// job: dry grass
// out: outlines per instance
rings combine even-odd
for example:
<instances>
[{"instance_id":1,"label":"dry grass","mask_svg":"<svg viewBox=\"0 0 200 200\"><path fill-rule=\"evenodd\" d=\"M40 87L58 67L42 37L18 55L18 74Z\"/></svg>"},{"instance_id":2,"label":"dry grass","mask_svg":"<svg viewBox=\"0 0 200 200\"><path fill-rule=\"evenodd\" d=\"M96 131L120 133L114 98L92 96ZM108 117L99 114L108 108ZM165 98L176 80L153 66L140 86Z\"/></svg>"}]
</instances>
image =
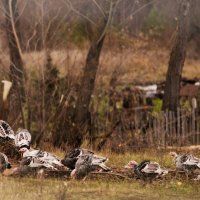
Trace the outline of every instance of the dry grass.
<instances>
[{"instance_id":1,"label":"dry grass","mask_svg":"<svg viewBox=\"0 0 200 200\"><path fill-rule=\"evenodd\" d=\"M166 72L167 71L170 49L163 45L163 46L157 41L153 41L142 39L135 39L129 43L129 45L125 46L121 49L112 47L105 47L103 52L101 56L100 64L98 76L98 82L106 84L110 79L112 73L117 67L118 73L118 81L127 84L134 82L140 82L143 80L147 82L152 82L156 81L165 80ZM71 73L75 74L80 73L85 63L86 58L87 50L71 49L67 51L53 51L51 55L53 59L54 64L58 66L60 70L61 74ZM185 64L183 72L183 77L193 78L200 74L200 59L195 59L188 57ZM30 67L33 71L35 68L34 61L38 62L37 66L43 66L44 53L32 53L30 54L26 54L24 58L27 67L32 66Z\"/></svg>"},{"instance_id":2,"label":"dry grass","mask_svg":"<svg viewBox=\"0 0 200 200\"><path fill-rule=\"evenodd\" d=\"M83 182L71 181L44 180L26 179L20 179L0 178L1 184L1 198L5 200L12 199L19 200L23 199L46 200L75 200L79 199L84 200L89 199L100 200L110 200L114 199L123 200L148 200L153 199L157 200L159 199L166 200L170 199L173 200L178 199L182 200L191 199L195 200L200 198L199 191L199 184L189 184L182 182L174 181L174 180L169 183L164 184L162 183L155 183L152 185L144 185L138 182L118 181L104 181L100 180Z\"/></svg>"},{"instance_id":3,"label":"dry grass","mask_svg":"<svg viewBox=\"0 0 200 200\"><path fill-rule=\"evenodd\" d=\"M22 178L0 177L0 199L8 200L12 199L19 200L23 199L46 200L75 200L79 199L108 200L116 199L127 200L148 200L152 199L173 200L200 199L200 183L188 182L183 179L168 177L166 180L158 181L153 184L144 184L139 181L131 181L115 180L103 177L99 177L91 180L89 179L84 182L51 179L41 180L30 178ZM118 70L118 81L127 84L139 81L149 82L164 80L166 72L170 52L166 45L162 45L158 42L150 41L147 39L135 39L122 47L106 46L102 54L98 76L97 84L106 86L110 80L112 72L117 68ZM163 166L167 168L174 168L174 164L167 153L170 151L158 150L141 150L136 153L114 154L107 150L99 154L109 157L108 165L112 167L122 168L128 161L133 160L140 161L145 159L149 159L157 161ZM76 75L80 73L84 65L87 50L71 49L67 51L56 50L52 52L53 63L57 65L63 77L66 74ZM44 52L34 52L25 54L23 59L29 76L33 74L41 75L45 60L45 56ZM199 63L200 65L200 59L194 59L190 57L186 59L183 76L190 78L196 77L200 72ZM0 61L0 71L5 72L7 68L4 66L9 66L8 54L1 54ZM64 157L64 152L49 146L45 146L44 150L50 151L60 157ZM188 149L187 152L194 152L196 156L200 156L199 150ZM186 151L184 148L179 151Z\"/></svg>"},{"instance_id":4,"label":"dry grass","mask_svg":"<svg viewBox=\"0 0 200 200\"><path fill-rule=\"evenodd\" d=\"M110 44L107 42L104 48L101 58L98 76L97 84L106 86L111 78L112 73L116 68L118 71L118 82L128 84L134 82L153 82L163 80L165 79L168 63L170 52L169 44L164 44L167 42L163 42L142 38L134 38L125 43L116 45ZM80 73L85 63L87 51L87 49L75 49L63 50L55 50L51 52L54 64L58 66L62 76L66 74L76 75ZM32 52L30 53L25 53L23 58L26 68L28 72L37 73L41 74L44 65L45 59L45 52ZM192 58L192 53L189 52L189 55L186 61L183 72L183 77L193 78L200 74L200 59L196 59ZM7 54L1 54L0 60L3 64L4 69L1 70L5 71L5 66L9 66L9 60Z\"/></svg>"},{"instance_id":5,"label":"dry grass","mask_svg":"<svg viewBox=\"0 0 200 200\"><path fill-rule=\"evenodd\" d=\"M148 200L152 199L159 200L159 199L166 200L181 200L192 199L196 200L200 198L200 183L184 180L183 178L177 178L168 176L166 179L157 181L152 184L144 184L143 182L134 180L120 180L107 177L102 175L95 178L89 179L89 178L85 181L62 180L50 179L42 179L42 180L30 178L22 178L0 177L0 187L1 199L7 200L12 199L19 200L23 199L46 200L75 200L79 199L83 200L87 199L100 200L113 200L117 199L122 200ZM122 155L112 154L108 152L103 152L102 155L107 155L110 159L108 164L122 168L130 160L134 159L138 161L145 159L152 159L160 162L164 167L173 167L174 165L168 155L168 151L161 151L149 150L147 151L141 151L137 153L127 153ZM55 152L60 155L64 153L58 150ZM199 155L198 151L195 155Z\"/></svg>"}]
</instances>

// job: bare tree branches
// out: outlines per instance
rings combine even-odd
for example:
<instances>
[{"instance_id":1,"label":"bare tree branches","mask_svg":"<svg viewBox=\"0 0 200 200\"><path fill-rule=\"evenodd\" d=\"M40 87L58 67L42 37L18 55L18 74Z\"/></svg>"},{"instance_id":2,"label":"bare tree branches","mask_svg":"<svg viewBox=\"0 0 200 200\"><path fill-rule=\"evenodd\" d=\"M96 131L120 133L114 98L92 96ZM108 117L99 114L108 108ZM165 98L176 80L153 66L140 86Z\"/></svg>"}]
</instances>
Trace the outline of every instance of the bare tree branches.
<instances>
[{"instance_id":1,"label":"bare tree branches","mask_svg":"<svg viewBox=\"0 0 200 200\"><path fill-rule=\"evenodd\" d=\"M19 40L16 30L14 20L13 13L12 4L12 0L8 0L9 2L9 10L10 18L12 26L12 30L16 41L17 47L19 51L20 57L22 58L23 57L22 52L22 51Z\"/></svg>"},{"instance_id":2,"label":"bare tree branches","mask_svg":"<svg viewBox=\"0 0 200 200\"><path fill-rule=\"evenodd\" d=\"M71 0L62 0L64 3L65 4L75 13L79 16L82 17L91 23L92 25L97 26L95 22L90 18L85 15L77 10L78 9L75 9L73 5L70 1Z\"/></svg>"},{"instance_id":3,"label":"bare tree branches","mask_svg":"<svg viewBox=\"0 0 200 200\"><path fill-rule=\"evenodd\" d=\"M97 7L100 11L104 17L105 19L106 17L106 16L105 12L101 6L100 6L96 0L92 0L92 1Z\"/></svg>"},{"instance_id":4,"label":"bare tree branches","mask_svg":"<svg viewBox=\"0 0 200 200\"><path fill-rule=\"evenodd\" d=\"M110 6L109 13L106 25L105 26L104 30L101 35L97 42L98 44L100 42L105 35L112 20L113 12L113 1L111 0L110 2Z\"/></svg>"},{"instance_id":5,"label":"bare tree branches","mask_svg":"<svg viewBox=\"0 0 200 200\"><path fill-rule=\"evenodd\" d=\"M22 110L22 105L25 100L24 78L25 76L23 65L22 56L22 52L21 48L18 34L20 34L20 29L19 24L16 20L18 16L17 0L4 0L4 4L6 12L5 14L6 20L5 18L6 24L6 29L9 47L10 55L10 77L13 84L11 91L10 100L10 106L9 110L12 110L13 114L14 115L10 116L12 122L15 121L21 117L21 118L24 123L24 118Z\"/></svg>"},{"instance_id":6,"label":"bare tree branches","mask_svg":"<svg viewBox=\"0 0 200 200\"><path fill-rule=\"evenodd\" d=\"M140 12L145 8L151 5L157 1L158 0L149 0L149 2L143 5L134 11L125 19L119 24L120 26L127 22L129 19L131 15L132 17ZM140 2L136 0L135 3L136 4L138 4Z\"/></svg>"}]
</instances>

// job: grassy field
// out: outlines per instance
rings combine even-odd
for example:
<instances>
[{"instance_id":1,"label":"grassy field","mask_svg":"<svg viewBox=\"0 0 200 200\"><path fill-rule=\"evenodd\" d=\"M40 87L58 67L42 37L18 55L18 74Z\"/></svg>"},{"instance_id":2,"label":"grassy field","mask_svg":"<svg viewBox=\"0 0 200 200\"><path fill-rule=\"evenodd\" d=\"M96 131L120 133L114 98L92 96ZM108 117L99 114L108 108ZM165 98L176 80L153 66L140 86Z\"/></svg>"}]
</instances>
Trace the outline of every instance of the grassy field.
<instances>
[{"instance_id":1,"label":"grassy field","mask_svg":"<svg viewBox=\"0 0 200 200\"><path fill-rule=\"evenodd\" d=\"M136 82L153 82L165 80L166 72L168 67L168 63L173 40L166 42L154 40L143 37L142 38L138 37L133 39L127 38L117 42L109 43L109 41L105 44L101 56L99 69L96 84L107 86L111 78L113 71L117 69L117 83L128 84ZM74 48L63 50L52 50L51 55L53 62L59 70L62 76L67 74L78 77L85 64L88 48L79 49L74 47ZM24 53L23 56L24 65L28 74L28 78L32 78L36 74L42 76L46 58L44 51L34 51L36 52ZM183 77L194 78L200 74L200 66L199 68L200 59L193 56L194 55L193 48L189 48L183 71ZM3 74L9 71L8 69L9 65L9 57L7 53L2 52L0 56L0 61L1 63L0 70Z\"/></svg>"},{"instance_id":2,"label":"grassy field","mask_svg":"<svg viewBox=\"0 0 200 200\"><path fill-rule=\"evenodd\" d=\"M40 200L66 200L70 199L75 200L81 199L80 200L90 199L97 200L109 200L114 199L129 200L142 200L159 199L166 200L170 199L183 200L200 199L200 184L197 184L175 180L156 182L152 184L144 184L138 181L117 181L98 179L100 180L86 180L85 182L79 181L74 181L44 180L21 178L23 179L16 179L1 177L0 180L0 187L1 199L6 200L14 199L17 200L25 199Z\"/></svg>"},{"instance_id":3,"label":"grassy field","mask_svg":"<svg viewBox=\"0 0 200 200\"><path fill-rule=\"evenodd\" d=\"M125 200L148 200L152 199L173 200L200 199L200 182L190 181L186 181L184 176L182 177L173 177L169 175L164 179L153 182L152 184L143 182L139 180L123 180L105 175L91 175L84 181L67 180L49 179L23 178L17 178L2 176L0 178L0 199L7 200L13 199L18 200L24 199L41 200L83 200L87 199L100 200L110 200L114 199ZM142 151L144 152L137 153L120 155L107 153L103 152L110 158L108 166L122 168L128 161L133 159L139 161L146 159L152 159L161 163L164 167L173 169L174 165L167 152L163 151L155 152L157 151ZM198 156L200 152L196 151L195 155Z\"/></svg>"},{"instance_id":4,"label":"grassy field","mask_svg":"<svg viewBox=\"0 0 200 200\"><path fill-rule=\"evenodd\" d=\"M167 70L171 47L163 45L156 41L147 40L139 38L132 40L121 49L112 45L106 47L105 46L101 56L97 79L97 85L102 84L106 86L109 82L111 77L114 70L117 70L117 81L121 83L127 84L135 82L141 82L143 79L146 82L152 82L161 81L165 80ZM62 50L52 51L51 54L54 63L58 68L63 76L65 74L70 74L76 76L80 74L81 70L84 66L87 53L88 49L70 49L66 51ZM31 70L41 72L42 68L44 65L44 59L45 57L43 52L36 52L34 53L24 54L24 58L25 64L27 71ZM183 70L183 77L192 78L196 77L200 74L199 59L195 59L188 53L185 64Z\"/></svg>"}]
</instances>

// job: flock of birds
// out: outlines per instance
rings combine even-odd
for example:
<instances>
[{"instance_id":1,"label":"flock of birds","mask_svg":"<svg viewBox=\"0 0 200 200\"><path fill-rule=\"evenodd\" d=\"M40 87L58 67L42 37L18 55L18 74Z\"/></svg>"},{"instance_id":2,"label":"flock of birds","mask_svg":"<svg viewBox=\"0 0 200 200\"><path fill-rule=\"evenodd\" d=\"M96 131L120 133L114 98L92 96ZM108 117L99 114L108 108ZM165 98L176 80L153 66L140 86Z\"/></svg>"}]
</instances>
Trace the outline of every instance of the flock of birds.
<instances>
[{"instance_id":1,"label":"flock of birds","mask_svg":"<svg viewBox=\"0 0 200 200\"><path fill-rule=\"evenodd\" d=\"M86 149L76 148L67 153L63 159L60 159L56 156L48 152L40 150L34 149L31 146L31 135L28 130L24 129L20 129L15 134L9 124L2 120L0 120L0 136L1 140L9 140L13 141L15 145L18 149L21 154L21 158L19 166L13 169L11 175L22 175L26 174L31 170L35 170L38 174L42 174L45 169L52 171L67 170L70 174L71 178L80 179L84 179L89 173L93 171L109 172L113 171L106 164L107 158L94 154L93 152ZM136 178L144 180L153 180L164 176L168 174L168 169L162 169L160 165L156 162L148 160L145 160L138 164L136 161L131 161L123 168L129 169L133 171ZM197 158L190 154L179 155L174 152L169 153L173 158L175 162L177 171L178 170L184 171L188 177L189 175L193 174L196 169L200 169L200 159ZM5 169L9 169L12 167L7 157L4 153L0 153L0 173L3 173ZM198 174L195 180L200 180L200 176Z\"/></svg>"}]
</instances>

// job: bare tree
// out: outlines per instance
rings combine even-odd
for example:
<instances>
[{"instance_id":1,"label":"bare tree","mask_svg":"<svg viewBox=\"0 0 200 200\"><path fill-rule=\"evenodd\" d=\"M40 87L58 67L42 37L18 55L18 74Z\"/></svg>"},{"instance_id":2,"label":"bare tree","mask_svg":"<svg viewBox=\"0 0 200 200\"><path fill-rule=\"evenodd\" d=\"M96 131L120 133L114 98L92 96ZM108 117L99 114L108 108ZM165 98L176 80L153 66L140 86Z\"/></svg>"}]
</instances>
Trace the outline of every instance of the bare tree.
<instances>
[{"instance_id":1,"label":"bare tree","mask_svg":"<svg viewBox=\"0 0 200 200\"><path fill-rule=\"evenodd\" d=\"M22 110L22 103L25 99L24 78L25 77L22 58L22 52L20 44L20 25L18 9L17 4L17 0L5 0L3 1L5 16L6 24L5 24L8 41L9 48L10 54L10 78L13 84L11 91L10 100L10 112L12 112L11 120L13 121L17 119L18 119Z\"/></svg>"},{"instance_id":2,"label":"bare tree","mask_svg":"<svg viewBox=\"0 0 200 200\"><path fill-rule=\"evenodd\" d=\"M180 83L181 79L182 71L184 64L186 54L186 50L189 32L189 18L190 4L190 0L179 0L179 11L178 24L178 28L176 40L175 44L171 52L167 74L166 81L164 98L163 105L163 110L165 110L176 111L179 106L179 99Z\"/></svg>"},{"instance_id":3,"label":"bare tree","mask_svg":"<svg viewBox=\"0 0 200 200\"><path fill-rule=\"evenodd\" d=\"M70 146L77 147L81 145L86 132L87 132L90 119L90 105L95 84L96 76L98 70L99 62L100 57L107 30L112 20L113 10L116 2L111 0L109 1L105 1L103 5L97 1L93 1L94 5L100 10L101 16L100 18L99 15L96 24L91 16L84 15L79 12L72 7L73 5L68 1L69 6L82 17L84 18L85 26L90 43L90 47L88 52L81 82L79 92L77 98L76 107L73 113L70 117L64 118L65 124L61 119L61 124L67 128L61 129L59 124L58 126L59 130L65 130L67 132L54 135L54 146L60 146L62 142L66 142ZM58 134L58 128L56 132Z\"/></svg>"}]
</instances>

